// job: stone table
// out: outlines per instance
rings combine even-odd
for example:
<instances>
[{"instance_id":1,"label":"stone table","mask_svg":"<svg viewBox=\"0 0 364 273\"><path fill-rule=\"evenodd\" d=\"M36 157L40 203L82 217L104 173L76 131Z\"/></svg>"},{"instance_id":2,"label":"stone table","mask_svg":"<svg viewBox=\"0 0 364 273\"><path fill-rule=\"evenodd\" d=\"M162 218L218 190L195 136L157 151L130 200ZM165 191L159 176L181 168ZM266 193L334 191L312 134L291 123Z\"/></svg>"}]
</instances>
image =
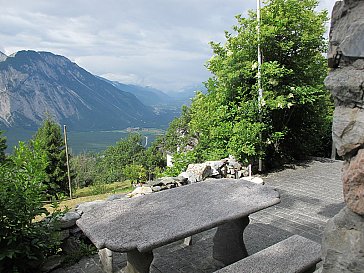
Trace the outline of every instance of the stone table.
<instances>
[{"instance_id":1,"label":"stone table","mask_svg":"<svg viewBox=\"0 0 364 273\"><path fill-rule=\"evenodd\" d=\"M127 252L127 266L123 272L133 272L148 273L153 259L153 249L218 226L214 240L213 257L227 265L247 256L247 254L243 240L243 232L249 221L250 214L276 204L280 202L279 193L270 187L256 184L240 179L209 179L204 182L197 183L131 199L113 201L84 213L76 223L100 251L100 256L105 272L112 272L112 252Z\"/></svg>"}]
</instances>

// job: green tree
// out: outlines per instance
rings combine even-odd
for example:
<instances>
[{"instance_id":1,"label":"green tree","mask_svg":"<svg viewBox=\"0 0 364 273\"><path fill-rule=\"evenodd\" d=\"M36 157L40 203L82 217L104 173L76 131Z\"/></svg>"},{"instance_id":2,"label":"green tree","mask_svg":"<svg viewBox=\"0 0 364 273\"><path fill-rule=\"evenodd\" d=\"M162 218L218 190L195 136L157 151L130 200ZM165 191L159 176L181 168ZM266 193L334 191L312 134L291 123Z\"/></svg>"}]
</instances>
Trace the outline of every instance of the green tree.
<instances>
[{"instance_id":1,"label":"green tree","mask_svg":"<svg viewBox=\"0 0 364 273\"><path fill-rule=\"evenodd\" d=\"M181 174L181 172L185 171L190 163L194 163L197 162L196 155L197 154L193 151L188 151L184 152L177 152L173 154L173 166L171 167L167 167L163 173L162 175L165 176L175 177Z\"/></svg>"},{"instance_id":2,"label":"green tree","mask_svg":"<svg viewBox=\"0 0 364 273\"><path fill-rule=\"evenodd\" d=\"M20 142L18 147L16 147L13 155L11 155L5 164L0 164L0 272L38 272L34 269L41 264L45 257L56 253L60 244L59 238L56 233L57 223L57 213L50 217L48 221L35 221L36 216L45 216L49 214L43 206L43 202L49 197L46 193L47 185L43 183L48 175L44 172L48 164L47 156L39 142L33 141L31 146Z\"/></svg>"},{"instance_id":3,"label":"green tree","mask_svg":"<svg viewBox=\"0 0 364 273\"><path fill-rule=\"evenodd\" d=\"M225 32L226 44L211 43L214 54L206 66L214 75L205 83L209 92L205 95L199 92L191 104L189 128L200 139L195 151L203 159L217 159L231 154L243 161L250 161L262 155L272 161L285 158L297 158L312 154L318 155L329 141L330 135L331 104L329 94L323 86L323 80L327 74L326 63L322 53L326 51L326 42L324 38L327 11L316 12L318 0L268 0L261 10L261 29L260 42L263 59L261 70L263 90L263 99L260 108L258 102L257 63L256 58L258 45L256 13L251 11L248 17L237 16L238 24L233 27L233 33Z\"/></svg>"},{"instance_id":4,"label":"green tree","mask_svg":"<svg viewBox=\"0 0 364 273\"><path fill-rule=\"evenodd\" d=\"M151 145L151 146L147 148L144 155L144 159L142 163L147 172L147 176L148 180L151 180L160 175L161 170L165 168L166 166L166 156L164 155L162 150L163 146L163 139L159 136Z\"/></svg>"},{"instance_id":5,"label":"green tree","mask_svg":"<svg viewBox=\"0 0 364 273\"><path fill-rule=\"evenodd\" d=\"M136 164L129 164L124 167L122 173L123 171L124 178L129 180L133 183L136 183L145 182L147 178L146 175L146 170L142 165Z\"/></svg>"},{"instance_id":6,"label":"green tree","mask_svg":"<svg viewBox=\"0 0 364 273\"><path fill-rule=\"evenodd\" d=\"M46 153L48 163L45 171L47 175L45 179L45 182L47 186L47 191L50 195L55 196L60 193L68 193L68 181L66 159L66 153L63 139L60 126L54 121L50 117L44 120L42 126L38 130L33 138L35 140L40 143L41 147Z\"/></svg>"},{"instance_id":7,"label":"green tree","mask_svg":"<svg viewBox=\"0 0 364 273\"><path fill-rule=\"evenodd\" d=\"M100 160L97 164L98 172L97 181L103 183L110 183L124 180L124 175L123 171L124 167L130 164L142 165L144 159L144 155L145 149L142 145L142 138L140 134L133 133L128 135L128 137L119 141L113 146L108 147L101 156Z\"/></svg>"},{"instance_id":8,"label":"green tree","mask_svg":"<svg viewBox=\"0 0 364 273\"><path fill-rule=\"evenodd\" d=\"M4 131L0 131L0 164L4 163L6 158L5 151L7 147L6 142L6 137L2 136L3 132Z\"/></svg>"},{"instance_id":9,"label":"green tree","mask_svg":"<svg viewBox=\"0 0 364 273\"><path fill-rule=\"evenodd\" d=\"M190 109L184 104L181 109L181 113L180 117L176 117L170 123L167 131L164 136L163 141L163 148L167 151L173 153L178 151L176 150L183 150L189 143L192 137L189 127L189 123L191 120Z\"/></svg>"},{"instance_id":10,"label":"green tree","mask_svg":"<svg viewBox=\"0 0 364 273\"><path fill-rule=\"evenodd\" d=\"M87 153L83 153L72 157L70 161L71 169L74 171L75 175L72 181L73 182L73 186L77 188L81 188L87 186L92 185L95 180L96 173L97 159L96 155L91 154Z\"/></svg>"}]
</instances>

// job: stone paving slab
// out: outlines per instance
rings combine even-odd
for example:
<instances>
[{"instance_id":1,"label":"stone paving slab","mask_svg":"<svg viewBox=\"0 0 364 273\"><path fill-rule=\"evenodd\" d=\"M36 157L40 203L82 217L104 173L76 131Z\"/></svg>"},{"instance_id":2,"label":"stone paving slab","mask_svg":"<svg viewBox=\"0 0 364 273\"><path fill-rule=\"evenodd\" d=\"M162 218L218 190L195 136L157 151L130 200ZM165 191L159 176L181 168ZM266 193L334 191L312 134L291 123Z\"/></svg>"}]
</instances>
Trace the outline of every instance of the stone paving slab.
<instances>
[{"instance_id":1,"label":"stone paving slab","mask_svg":"<svg viewBox=\"0 0 364 273\"><path fill-rule=\"evenodd\" d=\"M244 235L246 247L249 254L255 253L293 235L297 234L315 241L321 243L322 234L327 221L342 209L344 205L342 193L341 175L342 161L323 160L319 159L289 166L289 168L274 172L262 177L267 185L277 188L281 195L281 203L259 212L250 215L251 222L245 230ZM154 251L154 257L151 273L208 273L216 271L222 267L220 263L212 258L212 239L217 229L212 229L193 236L193 246L186 246L180 241L158 248ZM51 273L102 273L98 260L98 255L83 259L78 263L68 268L55 270ZM116 254L115 265L120 269L126 265L126 254Z\"/></svg>"}]
</instances>

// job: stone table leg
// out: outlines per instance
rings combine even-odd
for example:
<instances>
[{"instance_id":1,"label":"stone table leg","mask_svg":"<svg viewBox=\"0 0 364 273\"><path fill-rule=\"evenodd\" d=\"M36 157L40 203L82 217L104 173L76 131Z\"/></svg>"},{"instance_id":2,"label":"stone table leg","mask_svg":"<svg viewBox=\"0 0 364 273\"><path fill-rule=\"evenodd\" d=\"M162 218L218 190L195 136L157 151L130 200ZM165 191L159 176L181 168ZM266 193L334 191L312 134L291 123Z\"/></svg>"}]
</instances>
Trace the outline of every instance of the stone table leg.
<instances>
[{"instance_id":1,"label":"stone table leg","mask_svg":"<svg viewBox=\"0 0 364 273\"><path fill-rule=\"evenodd\" d=\"M153 253L152 251L148 252L140 252L137 250L132 250L134 251L127 252L127 266L121 271L124 273L149 273L150 271L150 266L153 260Z\"/></svg>"},{"instance_id":2,"label":"stone table leg","mask_svg":"<svg viewBox=\"0 0 364 273\"><path fill-rule=\"evenodd\" d=\"M98 255L99 253L99 256L103 271L106 273L113 273L113 266L112 251L106 248L99 250Z\"/></svg>"},{"instance_id":3,"label":"stone table leg","mask_svg":"<svg viewBox=\"0 0 364 273\"><path fill-rule=\"evenodd\" d=\"M248 255L243 239L243 234L244 230L249 223L249 217L244 217L219 226L213 239L213 258L221 262L226 265L231 264L243 258L248 256Z\"/></svg>"}]
</instances>

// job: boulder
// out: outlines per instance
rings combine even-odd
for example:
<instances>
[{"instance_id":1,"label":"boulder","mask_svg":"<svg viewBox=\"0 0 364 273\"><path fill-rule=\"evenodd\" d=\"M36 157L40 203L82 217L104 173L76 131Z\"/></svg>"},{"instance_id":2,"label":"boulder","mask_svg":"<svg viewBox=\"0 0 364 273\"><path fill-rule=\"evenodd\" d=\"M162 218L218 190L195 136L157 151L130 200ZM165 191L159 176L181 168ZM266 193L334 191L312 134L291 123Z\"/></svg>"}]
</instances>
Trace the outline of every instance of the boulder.
<instances>
[{"instance_id":1,"label":"boulder","mask_svg":"<svg viewBox=\"0 0 364 273\"><path fill-rule=\"evenodd\" d=\"M234 157L230 155L227 159L227 164L229 169L230 168L236 170L241 170L242 166Z\"/></svg>"},{"instance_id":2,"label":"boulder","mask_svg":"<svg viewBox=\"0 0 364 273\"><path fill-rule=\"evenodd\" d=\"M147 186L142 186L140 187L136 187L131 193L127 194L127 197L131 198L136 197L142 196L147 194L151 194L153 192L151 187Z\"/></svg>"},{"instance_id":3,"label":"boulder","mask_svg":"<svg viewBox=\"0 0 364 273\"><path fill-rule=\"evenodd\" d=\"M364 254L363 250L364 242L364 217L352 212L351 210L345 207L333 218L329 220L324 232L322 246L322 252L323 262L322 273L332 273L355 272L364 272Z\"/></svg>"},{"instance_id":4,"label":"boulder","mask_svg":"<svg viewBox=\"0 0 364 273\"><path fill-rule=\"evenodd\" d=\"M78 212L72 211L66 212L64 216L60 218L60 227L61 229L65 229L73 226L76 224L76 220L78 220L81 216Z\"/></svg>"},{"instance_id":5,"label":"boulder","mask_svg":"<svg viewBox=\"0 0 364 273\"><path fill-rule=\"evenodd\" d=\"M355 157L351 158L350 162L348 162L344 165L343 172L343 189L345 201L348 207L354 212L363 216L364 216L364 149L360 149Z\"/></svg>"},{"instance_id":6,"label":"boulder","mask_svg":"<svg viewBox=\"0 0 364 273\"><path fill-rule=\"evenodd\" d=\"M363 107L364 102L363 99L363 93L364 71L360 61L356 61L354 66L339 68L333 71L326 77L325 82L326 87L330 90L334 98L336 105L341 106L345 106L350 108L359 107L357 106Z\"/></svg>"},{"instance_id":7,"label":"boulder","mask_svg":"<svg viewBox=\"0 0 364 273\"><path fill-rule=\"evenodd\" d=\"M126 196L123 194L112 194L114 195L110 195L106 200L107 201L112 201L124 198Z\"/></svg>"},{"instance_id":8,"label":"boulder","mask_svg":"<svg viewBox=\"0 0 364 273\"><path fill-rule=\"evenodd\" d=\"M61 266L61 265L65 259L65 257L59 255L55 255L48 258L47 259L42 266L41 271L44 272L49 272L54 269Z\"/></svg>"},{"instance_id":9,"label":"boulder","mask_svg":"<svg viewBox=\"0 0 364 273\"><path fill-rule=\"evenodd\" d=\"M227 161L225 160L219 160L217 161L207 161L206 164L207 165L211 167L211 176L215 177L216 176L222 176L222 167L223 169Z\"/></svg>"},{"instance_id":10,"label":"boulder","mask_svg":"<svg viewBox=\"0 0 364 273\"><path fill-rule=\"evenodd\" d=\"M66 254L70 254L78 252L80 249L81 244L80 240L74 237L70 237L62 243L61 247L64 253Z\"/></svg>"},{"instance_id":11,"label":"boulder","mask_svg":"<svg viewBox=\"0 0 364 273\"><path fill-rule=\"evenodd\" d=\"M334 112L333 127L333 139L335 143L338 155L343 156L350 153L354 151L359 147L364 144L364 109L356 108L350 108L340 106L336 107Z\"/></svg>"},{"instance_id":12,"label":"boulder","mask_svg":"<svg viewBox=\"0 0 364 273\"><path fill-rule=\"evenodd\" d=\"M177 177L164 177L157 179L153 181L148 181L147 186L151 187L152 191L155 192L163 190L181 186L186 184L188 183L187 178L186 178L179 176Z\"/></svg>"},{"instance_id":13,"label":"boulder","mask_svg":"<svg viewBox=\"0 0 364 273\"><path fill-rule=\"evenodd\" d=\"M361 15L364 14L364 2L360 0L346 0L343 2L339 2L335 4L332 15L328 56L329 64L337 63L334 66L330 65L331 67L335 67L339 66L339 61L341 67L350 63L350 58L364 58L364 44L362 39L364 36L364 17ZM343 60L336 60L340 58ZM337 55L343 55L340 57Z\"/></svg>"},{"instance_id":14,"label":"boulder","mask_svg":"<svg viewBox=\"0 0 364 273\"><path fill-rule=\"evenodd\" d=\"M212 175L212 171L211 166L205 163L202 163L198 164L189 164L186 171L182 174L180 176L187 178L190 183L199 182L204 180L208 177Z\"/></svg>"}]
</instances>

